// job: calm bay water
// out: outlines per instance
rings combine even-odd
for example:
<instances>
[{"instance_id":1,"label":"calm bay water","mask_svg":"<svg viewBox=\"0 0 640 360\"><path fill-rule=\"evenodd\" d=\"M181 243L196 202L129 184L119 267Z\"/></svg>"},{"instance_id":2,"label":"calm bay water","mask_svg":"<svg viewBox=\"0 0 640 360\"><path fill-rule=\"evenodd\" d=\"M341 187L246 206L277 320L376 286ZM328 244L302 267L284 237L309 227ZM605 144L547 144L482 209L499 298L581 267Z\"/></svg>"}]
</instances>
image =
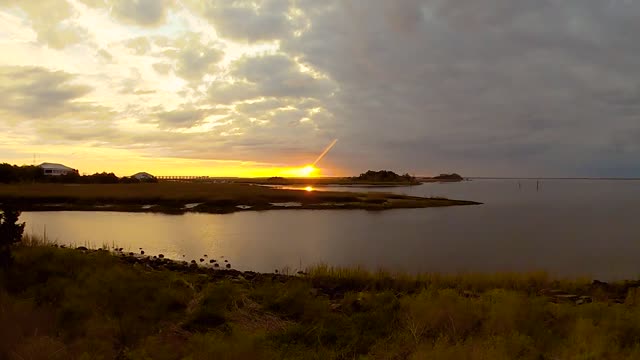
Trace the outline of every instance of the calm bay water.
<instances>
[{"instance_id":1,"label":"calm bay water","mask_svg":"<svg viewBox=\"0 0 640 360\"><path fill-rule=\"evenodd\" d=\"M536 191L536 180L474 180L460 183L424 184L419 186L381 189L363 188L329 188L352 191L382 191L423 196L439 196L484 202L479 206L470 206L369 212L357 210L316 211L310 210L285 210L218 215L210 214L165 215L136 213L94 212L44 212L24 213L21 218L27 222L26 232L42 234L46 228L47 237L60 243L97 247L114 244L137 253L141 246L147 254L162 254L171 258L189 260L203 257L228 259L235 269L269 271L286 267L296 269L318 263L340 266L360 265L371 269L382 268L411 272L508 271L544 270L559 276L590 276L604 280L637 278L640 272L640 181L574 180L543 180Z\"/></svg>"}]
</instances>

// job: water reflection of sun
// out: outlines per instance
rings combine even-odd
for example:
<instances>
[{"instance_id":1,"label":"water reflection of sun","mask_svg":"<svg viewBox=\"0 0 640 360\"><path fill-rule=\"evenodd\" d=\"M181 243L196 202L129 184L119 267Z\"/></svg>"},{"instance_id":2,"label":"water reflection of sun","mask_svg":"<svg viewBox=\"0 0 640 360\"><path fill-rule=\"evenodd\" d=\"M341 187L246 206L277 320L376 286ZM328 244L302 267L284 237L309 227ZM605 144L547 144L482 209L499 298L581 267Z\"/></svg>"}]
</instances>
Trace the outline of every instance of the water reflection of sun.
<instances>
[{"instance_id":1,"label":"water reflection of sun","mask_svg":"<svg viewBox=\"0 0 640 360\"><path fill-rule=\"evenodd\" d=\"M314 191L314 188L311 186L307 186L303 189L309 192Z\"/></svg>"}]
</instances>

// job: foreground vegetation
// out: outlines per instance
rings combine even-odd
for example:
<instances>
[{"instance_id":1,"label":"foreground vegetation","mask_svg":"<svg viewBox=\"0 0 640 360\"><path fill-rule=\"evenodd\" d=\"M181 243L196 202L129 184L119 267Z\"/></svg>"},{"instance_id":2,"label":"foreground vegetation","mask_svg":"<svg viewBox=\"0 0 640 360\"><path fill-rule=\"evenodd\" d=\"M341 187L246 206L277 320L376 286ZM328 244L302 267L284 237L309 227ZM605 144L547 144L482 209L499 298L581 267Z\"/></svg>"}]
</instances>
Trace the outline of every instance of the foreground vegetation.
<instances>
[{"instance_id":1,"label":"foreground vegetation","mask_svg":"<svg viewBox=\"0 0 640 360\"><path fill-rule=\"evenodd\" d=\"M188 211L216 213L224 213L236 211L280 209L288 207L278 204L293 205L299 209L356 209L379 210L398 208L415 208L478 204L474 202L434 198L426 198L380 193L362 193L286 190L243 184L224 184L173 182L126 184L19 184L0 185L0 203L10 203L20 210L83 210L134 211L180 213ZM193 206L184 207L189 204Z\"/></svg>"},{"instance_id":2,"label":"foreground vegetation","mask_svg":"<svg viewBox=\"0 0 640 360\"><path fill-rule=\"evenodd\" d=\"M89 251L23 244L14 249L15 260L12 267L0 274L0 358L7 359L412 359L640 359L640 293L635 282L608 284L583 280L559 281L542 274L394 275L382 272L372 273L357 269L336 269L318 267L295 276L207 269L192 266L180 271L167 271L161 258L153 265L131 262L103 251Z\"/></svg>"}]
</instances>

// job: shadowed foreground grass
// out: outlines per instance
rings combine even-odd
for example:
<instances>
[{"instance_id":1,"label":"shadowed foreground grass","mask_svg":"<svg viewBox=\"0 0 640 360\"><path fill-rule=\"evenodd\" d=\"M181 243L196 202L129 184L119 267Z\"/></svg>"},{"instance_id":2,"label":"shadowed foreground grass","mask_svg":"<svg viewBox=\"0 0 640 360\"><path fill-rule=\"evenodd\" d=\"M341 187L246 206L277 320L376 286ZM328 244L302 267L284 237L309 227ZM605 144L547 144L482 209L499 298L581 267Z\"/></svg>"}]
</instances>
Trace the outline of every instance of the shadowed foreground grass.
<instances>
[{"instance_id":1,"label":"shadowed foreground grass","mask_svg":"<svg viewBox=\"0 0 640 360\"><path fill-rule=\"evenodd\" d=\"M384 272L372 273L357 269L314 268L299 277L218 270L168 271L138 263L134 265L108 253L25 245L16 248L15 268L3 275L0 293L0 359L376 359L640 359L640 291L628 284L593 284L587 280L557 281L544 274L393 275ZM589 295L589 300L580 305L573 301L556 301L550 296L554 291Z\"/></svg>"}]
</instances>

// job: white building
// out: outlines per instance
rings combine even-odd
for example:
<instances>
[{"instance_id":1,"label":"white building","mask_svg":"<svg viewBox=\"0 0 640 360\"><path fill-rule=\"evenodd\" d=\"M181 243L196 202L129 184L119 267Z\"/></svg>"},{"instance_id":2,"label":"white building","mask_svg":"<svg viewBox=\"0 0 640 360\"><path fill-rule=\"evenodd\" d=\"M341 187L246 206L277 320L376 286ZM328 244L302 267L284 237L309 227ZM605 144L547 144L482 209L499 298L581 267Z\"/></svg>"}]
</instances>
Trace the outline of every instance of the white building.
<instances>
[{"instance_id":1,"label":"white building","mask_svg":"<svg viewBox=\"0 0 640 360\"><path fill-rule=\"evenodd\" d=\"M43 169L44 175L49 176L58 176L65 175L73 173L78 174L78 170L71 168L61 164L53 163L46 163L46 162L39 165L39 167Z\"/></svg>"},{"instance_id":2,"label":"white building","mask_svg":"<svg viewBox=\"0 0 640 360\"><path fill-rule=\"evenodd\" d=\"M156 178L152 175L148 173L144 172L140 172L130 176L140 181L146 181L155 179Z\"/></svg>"}]
</instances>

